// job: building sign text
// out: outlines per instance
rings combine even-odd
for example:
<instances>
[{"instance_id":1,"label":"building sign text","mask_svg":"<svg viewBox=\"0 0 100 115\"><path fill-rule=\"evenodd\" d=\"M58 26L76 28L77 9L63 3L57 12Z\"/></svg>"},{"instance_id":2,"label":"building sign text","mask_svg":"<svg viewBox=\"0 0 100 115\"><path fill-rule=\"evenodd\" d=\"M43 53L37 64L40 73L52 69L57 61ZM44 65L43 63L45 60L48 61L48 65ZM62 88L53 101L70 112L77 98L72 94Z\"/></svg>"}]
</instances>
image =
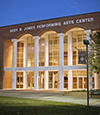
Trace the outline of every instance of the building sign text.
<instances>
[{"instance_id":1,"label":"building sign text","mask_svg":"<svg viewBox=\"0 0 100 115\"><path fill-rule=\"evenodd\" d=\"M10 29L10 33L18 32L23 31L30 30L39 29L53 27L57 27L58 25L58 27L63 25L63 26L75 24L75 23L78 24L90 22L93 22L94 20L94 18L92 17L88 18L80 19L72 20L68 20L61 22L50 23L37 25L35 27L34 25L32 26L27 27L23 28L20 28Z\"/></svg>"}]
</instances>

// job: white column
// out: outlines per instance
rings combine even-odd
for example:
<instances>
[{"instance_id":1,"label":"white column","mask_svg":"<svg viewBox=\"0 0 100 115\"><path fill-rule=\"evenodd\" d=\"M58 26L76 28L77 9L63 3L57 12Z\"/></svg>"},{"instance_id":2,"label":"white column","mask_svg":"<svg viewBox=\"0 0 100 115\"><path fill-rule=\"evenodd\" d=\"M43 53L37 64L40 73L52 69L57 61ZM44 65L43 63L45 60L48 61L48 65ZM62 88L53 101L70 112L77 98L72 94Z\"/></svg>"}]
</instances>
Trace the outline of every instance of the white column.
<instances>
[{"instance_id":1,"label":"white column","mask_svg":"<svg viewBox=\"0 0 100 115\"><path fill-rule=\"evenodd\" d=\"M72 35L70 31L68 34L68 66L69 66L73 65L72 58L73 60L73 55L72 42ZM73 88L73 79L72 70L68 70L68 90L72 90Z\"/></svg>"},{"instance_id":2,"label":"white column","mask_svg":"<svg viewBox=\"0 0 100 115\"><path fill-rule=\"evenodd\" d=\"M72 35L70 31L68 34L68 65L72 65L73 52L72 45Z\"/></svg>"},{"instance_id":3,"label":"white column","mask_svg":"<svg viewBox=\"0 0 100 115\"><path fill-rule=\"evenodd\" d=\"M63 80L64 75L63 68L63 58L64 60L63 56L63 52L64 54L63 49L63 43L64 39L63 41L64 37L64 34L62 33L58 33L59 41L59 91L63 91L63 85L64 87L63 83L64 85Z\"/></svg>"},{"instance_id":4,"label":"white column","mask_svg":"<svg viewBox=\"0 0 100 115\"><path fill-rule=\"evenodd\" d=\"M38 90L38 68L39 54L39 41L40 37L38 36L34 36L33 39L35 40L35 44L34 48L35 46L34 55L34 90Z\"/></svg>"},{"instance_id":5,"label":"white column","mask_svg":"<svg viewBox=\"0 0 100 115\"><path fill-rule=\"evenodd\" d=\"M73 88L73 79L72 74L72 70L68 70L68 90L72 90Z\"/></svg>"},{"instance_id":6,"label":"white column","mask_svg":"<svg viewBox=\"0 0 100 115\"><path fill-rule=\"evenodd\" d=\"M48 66L48 35L46 35L45 38L45 66Z\"/></svg>"},{"instance_id":7,"label":"white column","mask_svg":"<svg viewBox=\"0 0 100 115\"><path fill-rule=\"evenodd\" d=\"M89 75L89 90L92 90L92 72L90 68L89 67L89 72L88 77ZM91 30L87 30L85 31L86 35L88 41L89 40L90 43L91 41L90 34L92 33ZM89 44L88 49L88 53L91 52L91 46Z\"/></svg>"},{"instance_id":8,"label":"white column","mask_svg":"<svg viewBox=\"0 0 100 115\"><path fill-rule=\"evenodd\" d=\"M95 85L95 89L99 89L100 87L100 80L99 76L100 78L99 74L94 73L94 79Z\"/></svg>"},{"instance_id":9,"label":"white column","mask_svg":"<svg viewBox=\"0 0 100 115\"><path fill-rule=\"evenodd\" d=\"M27 87L27 72L25 70L23 73L23 89L26 89Z\"/></svg>"},{"instance_id":10,"label":"white column","mask_svg":"<svg viewBox=\"0 0 100 115\"><path fill-rule=\"evenodd\" d=\"M27 38L25 38L24 47L24 67L27 67Z\"/></svg>"},{"instance_id":11,"label":"white column","mask_svg":"<svg viewBox=\"0 0 100 115\"><path fill-rule=\"evenodd\" d=\"M48 35L45 35L45 66L48 66ZM44 88L47 89L48 89L48 71L46 69L44 79Z\"/></svg>"},{"instance_id":12,"label":"white column","mask_svg":"<svg viewBox=\"0 0 100 115\"><path fill-rule=\"evenodd\" d=\"M98 79L98 89L100 89L100 74L99 72Z\"/></svg>"},{"instance_id":13,"label":"white column","mask_svg":"<svg viewBox=\"0 0 100 115\"><path fill-rule=\"evenodd\" d=\"M49 83L48 78L48 71L46 69L44 77L44 88L47 89L48 89L48 81Z\"/></svg>"},{"instance_id":14,"label":"white column","mask_svg":"<svg viewBox=\"0 0 100 115\"><path fill-rule=\"evenodd\" d=\"M24 67L27 67L27 38L25 38L24 47ZM27 74L25 70L23 73L23 89L26 89L27 87Z\"/></svg>"},{"instance_id":15,"label":"white column","mask_svg":"<svg viewBox=\"0 0 100 115\"><path fill-rule=\"evenodd\" d=\"M13 60L12 64L13 68L12 75L12 89L15 90L16 88L16 71L15 70L17 62L17 41L19 40L15 39L12 39L13 45Z\"/></svg>"}]
</instances>

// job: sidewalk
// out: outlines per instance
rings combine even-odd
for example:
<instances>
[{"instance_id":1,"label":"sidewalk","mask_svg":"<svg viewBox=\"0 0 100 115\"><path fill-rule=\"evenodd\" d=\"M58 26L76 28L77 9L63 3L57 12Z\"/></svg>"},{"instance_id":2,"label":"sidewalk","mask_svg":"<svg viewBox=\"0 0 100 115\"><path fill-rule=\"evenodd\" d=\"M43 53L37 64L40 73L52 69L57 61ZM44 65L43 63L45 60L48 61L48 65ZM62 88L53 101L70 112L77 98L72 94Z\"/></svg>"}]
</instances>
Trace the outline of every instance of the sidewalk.
<instances>
[{"instance_id":1,"label":"sidewalk","mask_svg":"<svg viewBox=\"0 0 100 115\"><path fill-rule=\"evenodd\" d=\"M33 99L44 100L48 100L52 101L65 102L79 104L83 105L87 105L87 98L83 97L79 97L67 96L63 96L63 92L57 91L48 91L42 90L38 91L26 90L14 90L16 91L10 90L0 90L0 96L7 96L12 97L27 98ZM100 98L90 98L89 101L89 105L92 106L99 106L100 108Z\"/></svg>"}]
</instances>

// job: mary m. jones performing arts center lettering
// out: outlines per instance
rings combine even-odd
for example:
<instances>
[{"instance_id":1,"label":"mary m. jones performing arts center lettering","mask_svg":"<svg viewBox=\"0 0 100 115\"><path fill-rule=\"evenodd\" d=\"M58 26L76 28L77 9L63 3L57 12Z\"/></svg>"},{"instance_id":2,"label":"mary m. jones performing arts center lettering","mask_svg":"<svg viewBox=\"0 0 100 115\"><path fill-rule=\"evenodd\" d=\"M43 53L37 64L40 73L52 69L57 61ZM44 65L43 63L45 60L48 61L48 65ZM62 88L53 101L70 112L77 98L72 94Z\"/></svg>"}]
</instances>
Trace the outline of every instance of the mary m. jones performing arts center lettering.
<instances>
[{"instance_id":1,"label":"mary m. jones performing arts center lettering","mask_svg":"<svg viewBox=\"0 0 100 115\"><path fill-rule=\"evenodd\" d=\"M85 23L94 21L94 18L92 17L88 18L80 19L72 20L68 20L61 22L50 23L37 25L35 27L34 25L23 28L18 28L10 29L10 33L12 33L20 31L32 30L37 29L47 28L51 27L62 26L63 25L64 26L72 24L76 24L74 23L78 24L81 23Z\"/></svg>"}]
</instances>

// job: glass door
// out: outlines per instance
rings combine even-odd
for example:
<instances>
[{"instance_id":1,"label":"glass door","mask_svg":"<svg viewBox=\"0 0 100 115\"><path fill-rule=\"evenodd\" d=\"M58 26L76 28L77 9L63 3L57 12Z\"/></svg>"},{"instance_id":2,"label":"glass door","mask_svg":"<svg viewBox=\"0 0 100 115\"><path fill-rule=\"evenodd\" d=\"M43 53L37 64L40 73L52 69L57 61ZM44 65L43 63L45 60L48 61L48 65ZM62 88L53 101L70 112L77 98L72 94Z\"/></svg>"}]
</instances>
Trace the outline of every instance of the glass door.
<instances>
[{"instance_id":1,"label":"glass door","mask_svg":"<svg viewBox=\"0 0 100 115\"><path fill-rule=\"evenodd\" d=\"M84 81L83 86L84 84L84 89L87 89L87 77L84 77Z\"/></svg>"},{"instance_id":2,"label":"glass door","mask_svg":"<svg viewBox=\"0 0 100 115\"><path fill-rule=\"evenodd\" d=\"M87 77L85 76L78 76L77 80L78 88L78 89L82 90L87 89Z\"/></svg>"},{"instance_id":3,"label":"glass door","mask_svg":"<svg viewBox=\"0 0 100 115\"><path fill-rule=\"evenodd\" d=\"M50 71L49 74L49 89L58 89L59 87L59 75L58 71Z\"/></svg>"},{"instance_id":4,"label":"glass door","mask_svg":"<svg viewBox=\"0 0 100 115\"><path fill-rule=\"evenodd\" d=\"M58 81L58 77L53 77L53 89L58 89L58 84L59 86Z\"/></svg>"},{"instance_id":5,"label":"glass door","mask_svg":"<svg viewBox=\"0 0 100 115\"><path fill-rule=\"evenodd\" d=\"M34 72L27 72L27 88L29 89L33 89L34 87Z\"/></svg>"},{"instance_id":6,"label":"glass door","mask_svg":"<svg viewBox=\"0 0 100 115\"><path fill-rule=\"evenodd\" d=\"M23 88L23 72L16 72L16 88Z\"/></svg>"},{"instance_id":7,"label":"glass door","mask_svg":"<svg viewBox=\"0 0 100 115\"><path fill-rule=\"evenodd\" d=\"M38 88L40 89L44 89L44 71L40 71L42 72L39 72L38 79Z\"/></svg>"}]
</instances>

